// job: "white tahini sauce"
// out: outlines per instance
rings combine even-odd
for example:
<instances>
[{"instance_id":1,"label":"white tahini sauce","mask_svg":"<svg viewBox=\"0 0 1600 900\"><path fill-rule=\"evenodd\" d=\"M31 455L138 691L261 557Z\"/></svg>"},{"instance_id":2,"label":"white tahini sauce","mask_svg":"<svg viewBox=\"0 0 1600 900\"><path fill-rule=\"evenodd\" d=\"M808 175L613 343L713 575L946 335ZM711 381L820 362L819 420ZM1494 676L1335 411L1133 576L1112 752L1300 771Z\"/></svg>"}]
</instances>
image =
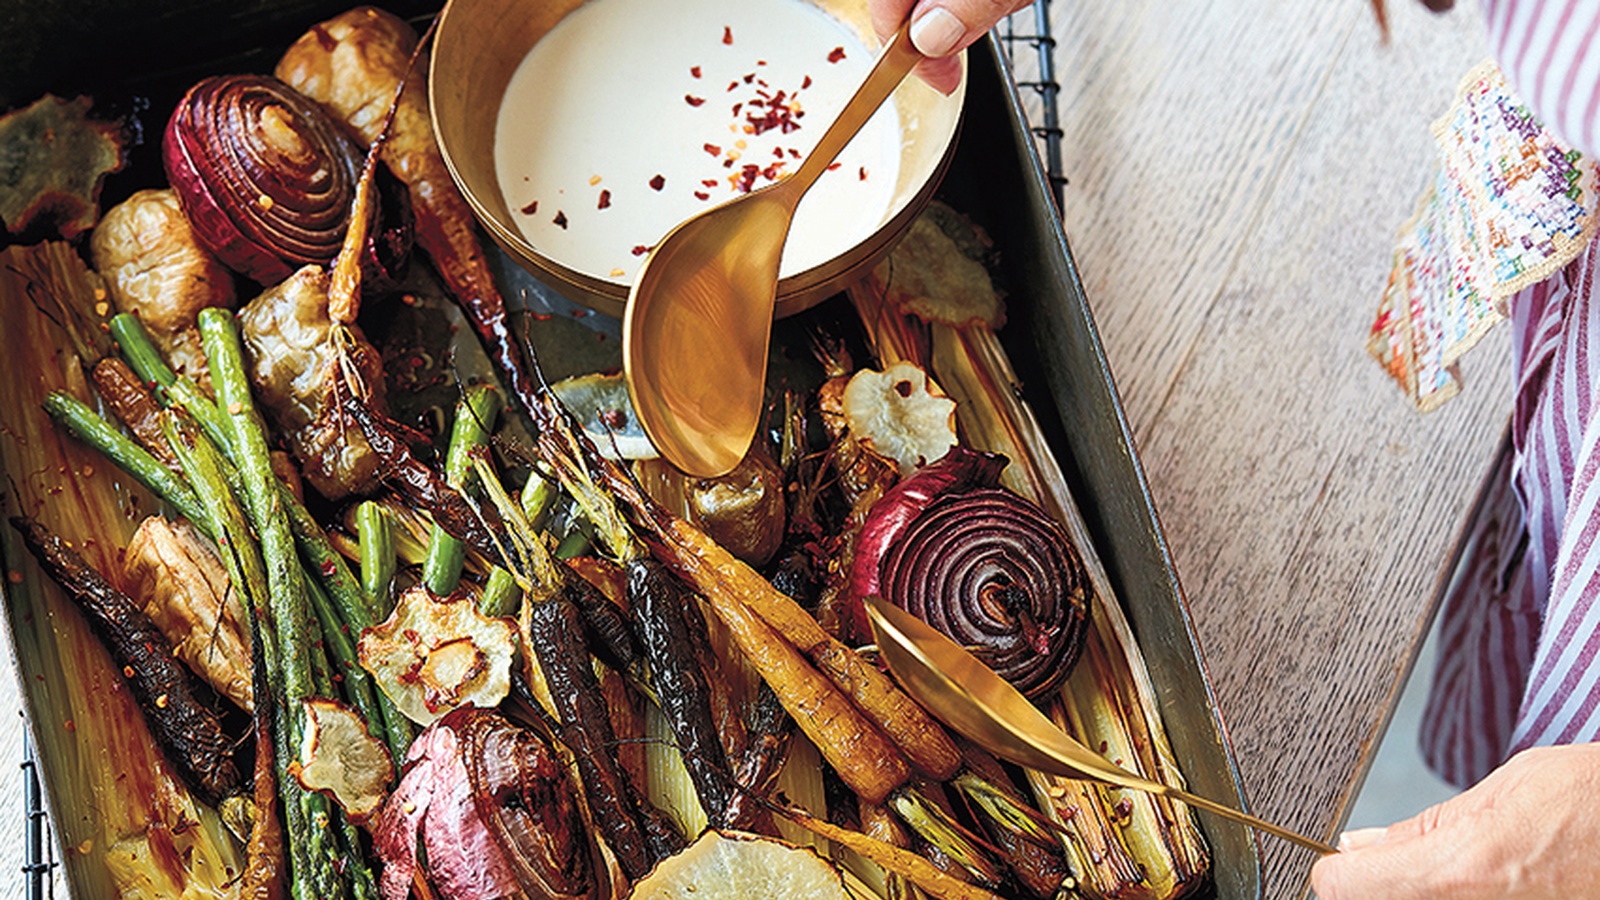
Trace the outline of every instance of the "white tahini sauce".
<instances>
[{"instance_id":1,"label":"white tahini sauce","mask_svg":"<svg viewBox=\"0 0 1600 900\"><path fill-rule=\"evenodd\" d=\"M873 57L851 29L804 0L591 0L567 16L533 48L512 77L499 111L495 147L498 178L513 217L525 238L543 254L580 272L621 283L630 283L648 248L689 215L795 170L869 69ZM889 214L898 174L901 138L898 118L886 104L803 199L785 248L781 273L791 276L825 262L871 234Z\"/></svg>"}]
</instances>

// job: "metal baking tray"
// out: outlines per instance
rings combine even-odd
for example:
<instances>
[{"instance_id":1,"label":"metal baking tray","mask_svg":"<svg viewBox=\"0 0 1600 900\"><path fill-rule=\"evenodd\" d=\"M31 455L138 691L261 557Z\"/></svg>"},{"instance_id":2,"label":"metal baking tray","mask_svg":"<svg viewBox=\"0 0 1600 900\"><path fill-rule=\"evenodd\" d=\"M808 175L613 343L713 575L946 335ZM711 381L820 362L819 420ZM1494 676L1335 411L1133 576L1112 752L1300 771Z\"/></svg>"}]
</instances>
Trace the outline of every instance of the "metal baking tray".
<instances>
[{"instance_id":1,"label":"metal baking tray","mask_svg":"<svg viewBox=\"0 0 1600 900\"><path fill-rule=\"evenodd\" d=\"M1021 381L1023 394L1040 420L1110 578L1114 592L1128 616L1157 692L1161 716L1191 790L1245 808L1239 775L1184 597L1060 218L1052 204L1050 183L1034 143L1005 57L992 39L971 56L971 80L960 145L938 196L988 229L1002 255L1002 273L1014 288L1007 304L1008 325L999 333ZM1202 812L1202 826L1211 845L1216 898L1261 897L1260 852L1255 836L1243 826Z\"/></svg>"},{"instance_id":2,"label":"metal baking tray","mask_svg":"<svg viewBox=\"0 0 1600 900\"><path fill-rule=\"evenodd\" d=\"M1054 164L1045 170L1000 40L991 37L971 52L969 94L958 150L937 196L985 227L1000 250L1000 276L1010 288L1009 325L1000 333L1028 401L1051 443L1118 599L1127 614L1156 687L1161 715L1190 789L1245 809L1239 777L1185 601L1053 198L1061 180ZM28 102L46 90L65 96L107 88L115 104L149 96L152 108L165 109L188 82L212 72L267 70L277 53L308 25L349 5L318 0L223 2L219 0L178 0L155 10L136 0L93 0L76 4L0 0L0 20L10 23L0 36L0 110ZM58 666L49 662L59 636L28 617L30 599L13 589L5 604L32 729L55 697L64 696ZM1236 823L1201 813L1214 862L1207 896L1230 899L1261 897L1260 850L1252 833ZM73 819L72 761L51 755L45 742L37 764L53 820ZM63 861L69 889L75 896L97 896L106 883L70 848ZM134 150L126 182L151 169L159 181L153 134ZM552 293L507 268L508 293L559 303ZM388 6L403 15L426 15L434 4L403 0ZM1040 57L1048 64L1048 35Z\"/></svg>"}]
</instances>

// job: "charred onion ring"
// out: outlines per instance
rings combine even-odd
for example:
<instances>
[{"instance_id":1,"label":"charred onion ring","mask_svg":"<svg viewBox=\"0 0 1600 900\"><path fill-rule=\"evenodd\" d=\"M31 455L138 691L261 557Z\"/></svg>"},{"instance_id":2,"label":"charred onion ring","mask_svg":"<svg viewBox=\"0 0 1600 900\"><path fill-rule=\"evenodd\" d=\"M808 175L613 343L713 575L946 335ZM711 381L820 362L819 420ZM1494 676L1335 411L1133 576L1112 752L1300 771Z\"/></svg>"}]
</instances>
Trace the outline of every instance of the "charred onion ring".
<instances>
[{"instance_id":1,"label":"charred onion ring","mask_svg":"<svg viewBox=\"0 0 1600 900\"><path fill-rule=\"evenodd\" d=\"M176 107L164 133L163 154L166 171L199 240L226 265L262 283L275 284L306 263L327 263L339 252L363 158L357 146L318 105L274 78L255 74L209 77L190 89Z\"/></svg>"},{"instance_id":2,"label":"charred onion ring","mask_svg":"<svg viewBox=\"0 0 1600 900\"><path fill-rule=\"evenodd\" d=\"M972 650L1001 675L1030 697L1038 698L1062 683L1081 651L1089 616L1089 585L1084 565L1061 526L1025 498L995 486L1005 459L958 448L895 487L873 507L863 531L853 570L853 596L878 595L915 615Z\"/></svg>"}]
</instances>

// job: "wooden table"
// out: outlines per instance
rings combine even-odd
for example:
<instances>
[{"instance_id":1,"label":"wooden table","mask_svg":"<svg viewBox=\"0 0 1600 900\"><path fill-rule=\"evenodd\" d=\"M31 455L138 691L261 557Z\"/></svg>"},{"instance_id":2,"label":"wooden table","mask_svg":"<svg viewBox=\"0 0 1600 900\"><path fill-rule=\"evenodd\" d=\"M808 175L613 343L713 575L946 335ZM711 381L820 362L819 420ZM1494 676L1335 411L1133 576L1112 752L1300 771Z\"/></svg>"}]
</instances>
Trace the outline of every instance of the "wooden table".
<instances>
[{"instance_id":1,"label":"wooden table","mask_svg":"<svg viewBox=\"0 0 1600 900\"><path fill-rule=\"evenodd\" d=\"M1512 396L1508 329L1499 328L1464 361L1465 391L1438 412L1418 415L1363 349L1387 275L1395 233L1433 171L1429 124L1446 110L1460 76L1488 53L1476 2L1437 18L1410 0L1390 0L1393 40L1385 46L1366 2L1279 3L1274 0L1058 0L1052 6L1064 141L1065 224L1195 620L1250 801L1260 815L1320 837L1338 833L1430 623L1452 546L1504 430ZM1304 894L1312 854L1264 838L1267 898Z\"/></svg>"},{"instance_id":2,"label":"wooden table","mask_svg":"<svg viewBox=\"0 0 1600 900\"><path fill-rule=\"evenodd\" d=\"M1191 607L1254 810L1312 835L1335 835L1355 794L1428 624L1453 543L1510 409L1509 342L1502 328L1466 360L1467 391L1436 414L1417 415L1364 351L1363 341L1386 276L1393 235L1431 171L1430 121L1445 110L1458 77L1487 53L1475 3L1435 18L1407 0L1394 0L1394 42L1382 46L1366 3L1172 0L1058 0L1052 5L1064 140L1067 228ZM0 824L22 822L21 715L0 731ZM1268 839L1266 897L1303 894L1311 856ZM21 840L0 842L0 886L20 878ZM19 709L9 665L0 672L0 704Z\"/></svg>"}]
</instances>

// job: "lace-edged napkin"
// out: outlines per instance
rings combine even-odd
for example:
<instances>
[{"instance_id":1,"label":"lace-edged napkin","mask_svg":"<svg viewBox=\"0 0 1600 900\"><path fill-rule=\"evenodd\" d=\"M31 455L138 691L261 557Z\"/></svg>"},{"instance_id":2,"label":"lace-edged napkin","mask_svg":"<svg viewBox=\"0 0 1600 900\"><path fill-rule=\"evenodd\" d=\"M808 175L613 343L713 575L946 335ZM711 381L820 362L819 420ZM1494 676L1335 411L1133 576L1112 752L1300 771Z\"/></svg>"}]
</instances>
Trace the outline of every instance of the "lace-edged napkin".
<instances>
[{"instance_id":1,"label":"lace-edged napkin","mask_svg":"<svg viewBox=\"0 0 1600 900\"><path fill-rule=\"evenodd\" d=\"M1561 146L1511 90L1499 68L1490 61L1478 66L1463 79L1451 109L1432 126L1440 157L1440 170L1400 233L1391 274L1368 339L1368 348L1421 411L1433 410L1460 390L1456 361L1507 313L1506 301L1517 292L1549 277L1581 252L1596 229L1599 172L1594 161Z\"/></svg>"}]
</instances>

